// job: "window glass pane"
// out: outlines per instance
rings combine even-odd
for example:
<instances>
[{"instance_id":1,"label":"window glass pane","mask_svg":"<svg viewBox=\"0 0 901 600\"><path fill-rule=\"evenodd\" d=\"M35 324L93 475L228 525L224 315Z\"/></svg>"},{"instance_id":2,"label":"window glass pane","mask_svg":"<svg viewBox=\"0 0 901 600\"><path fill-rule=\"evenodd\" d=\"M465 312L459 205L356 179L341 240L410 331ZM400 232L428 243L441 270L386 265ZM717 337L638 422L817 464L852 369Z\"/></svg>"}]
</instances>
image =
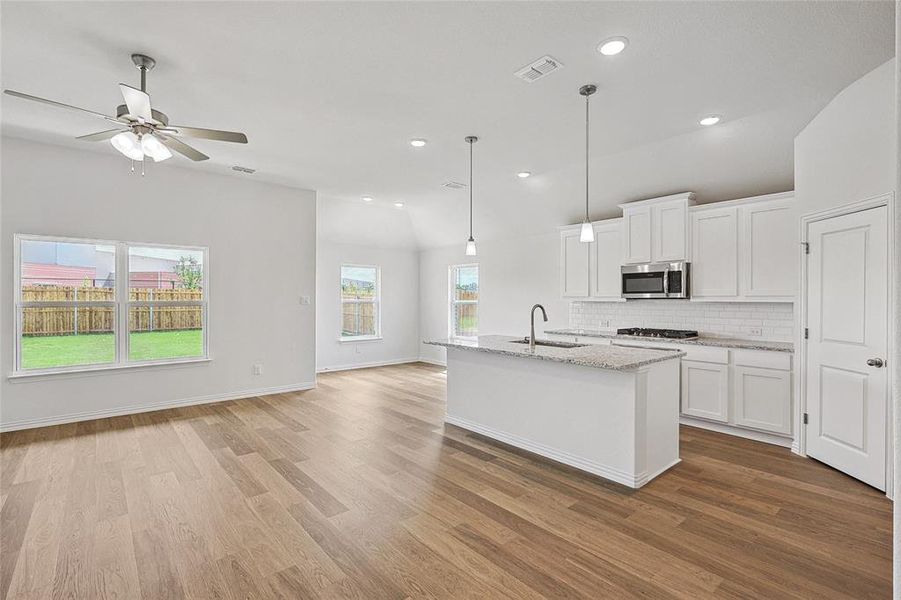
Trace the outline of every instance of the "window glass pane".
<instances>
[{"instance_id":1,"label":"window glass pane","mask_svg":"<svg viewBox=\"0 0 901 600\"><path fill-rule=\"evenodd\" d=\"M453 293L454 300L459 300L478 301L479 288L478 266L467 266L463 267L454 267L454 288Z\"/></svg>"},{"instance_id":2,"label":"window glass pane","mask_svg":"<svg viewBox=\"0 0 901 600\"><path fill-rule=\"evenodd\" d=\"M453 307L453 327L455 336L466 337L473 337L478 335L478 305L474 303L455 303Z\"/></svg>"},{"instance_id":3,"label":"window glass pane","mask_svg":"<svg viewBox=\"0 0 901 600\"><path fill-rule=\"evenodd\" d=\"M110 307L61 307L46 308L31 307L21 309L23 332L21 343L21 369L41 369L72 366L111 363L115 361L114 309Z\"/></svg>"},{"instance_id":4,"label":"window glass pane","mask_svg":"<svg viewBox=\"0 0 901 600\"><path fill-rule=\"evenodd\" d=\"M171 248L130 246L128 250L129 280L129 299L133 301L156 301L203 300L203 252L198 250Z\"/></svg>"},{"instance_id":5,"label":"window glass pane","mask_svg":"<svg viewBox=\"0 0 901 600\"><path fill-rule=\"evenodd\" d=\"M203 306L152 306L150 307L130 307L129 312L129 361L140 361L203 356Z\"/></svg>"},{"instance_id":6,"label":"window glass pane","mask_svg":"<svg viewBox=\"0 0 901 600\"><path fill-rule=\"evenodd\" d=\"M21 240L20 253L21 300L29 302L92 301L114 301L115 283L115 247L110 245L30 240Z\"/></svg>"},{"instance_id":7,"label":"window glass pane","mask_svg":"<svg viewBox=\"0 0 901 600\"><path fill-rule=\"evenodd\" d=\"M377 293L377 288L378 268L372 267L341 266L341 282L342 300L361 299L374 300Z\"/></svg>"},{"instance_id":8,"label":"window glass pane","mask_svg":"<svg viewBox=\"0 0 901 600\"><path fill-rule=\"evenodd\" d=\"M375 336L377 332L376 322L377 318L377 304L370 302L344 302L342 305L342 337L363 336Z\"/></svg>"}]
</instances>

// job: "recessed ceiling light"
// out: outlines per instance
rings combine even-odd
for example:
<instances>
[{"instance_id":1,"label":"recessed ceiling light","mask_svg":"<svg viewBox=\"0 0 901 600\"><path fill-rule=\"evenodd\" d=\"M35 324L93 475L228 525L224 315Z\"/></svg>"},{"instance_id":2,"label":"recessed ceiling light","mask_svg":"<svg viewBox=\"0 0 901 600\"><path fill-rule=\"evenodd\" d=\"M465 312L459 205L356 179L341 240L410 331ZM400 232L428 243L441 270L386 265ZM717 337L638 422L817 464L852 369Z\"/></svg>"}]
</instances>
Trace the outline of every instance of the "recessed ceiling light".
<instances>
[{"instance_id":1,"label":"recessed ceiling light","mask_svg":"<svg viewBox=\"0 0 901 600\"><path fill-rule=\"evenodd\" d=\"M711 115L703 118L699 121L699 124L705 126L709 126L717 124L721 119L721 117L716 115Z\"/></svg>"},{"instance_id":2,"label":"recessed ceiling light","mask_svg":"<svg viewBox=\"0 0 901 600\"><path fill-rule=\"evenodd\" d=\"M427 141L424 139L414 138L416 139L411 139L410 142L411 146L416 147L422 147L426 145Z\"/></svg>"},{"instance_id":3,"label":"recessed ceiling light","mask_svg":"<svg viewBox=\"0 0 901 600\"><path fill-rule=\"evenodd\" d=\"M369 196L364 196L361 198L364 203L371 203L373 200L373 198Z\"/></svg>"},{"instance_id":4,"label":"recessed ceiling light","mask_svg":"<svg viewBox=\"0 0 901 600\"><path fill-rule=\"evenodd\" d=\"M617 37L613 37L602 41L597 47L597 51L606 56L612 56L621 53L626 47L628 43L628 39L624 37L619 36Z\"/></svg>"},{"instance_id":5,"label":"recessed ceiling light","mask_svg":"<svg viewBox=\"0 0 901 600\"><path fill-rule=\"evenodd\" d=\"M522 171L517 174L517 176L520 178L527 178L531 176L531 172L526 171Z\"/></svg>"},{"instance_id":6,"label":"recessed ceiling light","mask_svg":"<svg viewBox=\"0 0 901 600\"><path fill-rule=\"evenodd\" d=\"M397 208L402 208L404 207L404 203L399 201L398 202L394 202L394 206Z\"/></svg>"}]
</instances>

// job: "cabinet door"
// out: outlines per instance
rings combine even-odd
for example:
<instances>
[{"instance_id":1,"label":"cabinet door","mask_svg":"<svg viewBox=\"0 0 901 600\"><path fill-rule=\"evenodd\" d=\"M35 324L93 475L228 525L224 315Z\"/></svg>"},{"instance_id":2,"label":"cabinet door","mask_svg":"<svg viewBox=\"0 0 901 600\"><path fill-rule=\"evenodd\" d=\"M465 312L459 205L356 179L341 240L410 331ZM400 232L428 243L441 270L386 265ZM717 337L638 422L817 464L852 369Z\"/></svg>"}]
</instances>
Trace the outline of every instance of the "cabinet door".
<instances>
[{"instance_id":1,"label":"cabinet door","mask_svg":"<svg viewBox=\"0 0 901 600\"><path fill-rule=\"evenodd\" d=\"M692 212L691 217L692 242L691 279L691 296L698 298L721 298L738 296L738 243L737 208L714 209Z\"/></svg>"},{"instance_id":2,"label":"cabinet door","mask_svg":"<svg viewBox=\"0 0 901 600\"><path fill-rule=\"evenodd\" d=\"M688 259L686 227L687 219L687 204L685 199L653 206L651 211L652 243L652 262L682 261Z\"/></svg>"},{"instance_id":3,"label":"cabinet door","mask_svg":"<svg viewBox=\"0 0 901 600\"><path fill-rule=\"evenodd\" d=\"M734 421L736 425L782 434L791 434L791 372L779 370L755 367L735 366L733 371L735 411Z\"/></svg>"},{"instance_id":4,"label":"cabinet door","mask_svg":"<svg viewBox=\"0 0 901 600\"><path fill-rule=\"evenodd\" d=\"M728 383L729 365L689 361L683 359L681 363L681 393L682 413L689 416L722 422L728 422L729 389Z\"/></svg>"},{"instance_id":5,"label":"cabinet door","mask_svg":"<svg viewBox=\"0 0 901 600\"><path fill-rule=\"evenodd\" d=\"M647 263L651 261L651 215L650 206L632 209L624 209L622 235L623 235L622 256L623 264Z\"/></svg>"},{"instance_id":6,"label":"cabinet door","mask_svg":"<svg viewBox=\"0 0 901 600\"><path fill-rule=\"evenodd\" d=\"M589 244L580 242L579 237L580 233L579 229L561 231L561 296L566 297L587 297L589 293Z\"/></svg>"},{"instance_id":7,"label":"cabinet door","mask_svg":"<svg viewBox=\"0 0 901 600\"><path fill-rule=\"evenodd\" d=\"M621 300L621 251L622 245L621 224L617 222L612 224L600 224L594 226L595 240L590 249L590 296L596 299Z\"/></svg>"},{"instance_id":8,"label":"cabinet door","mask_svg":"<svg viewBox=\"0 0 901 600\"><path fill-rule=\"evenodd\" d=\"M799 250L798 225L793 202L789 200L778 200L741 207L742 235L742 292L744 296L758 298L794 300L797 290L797 274Z\"/></svg>"}]
</instances>

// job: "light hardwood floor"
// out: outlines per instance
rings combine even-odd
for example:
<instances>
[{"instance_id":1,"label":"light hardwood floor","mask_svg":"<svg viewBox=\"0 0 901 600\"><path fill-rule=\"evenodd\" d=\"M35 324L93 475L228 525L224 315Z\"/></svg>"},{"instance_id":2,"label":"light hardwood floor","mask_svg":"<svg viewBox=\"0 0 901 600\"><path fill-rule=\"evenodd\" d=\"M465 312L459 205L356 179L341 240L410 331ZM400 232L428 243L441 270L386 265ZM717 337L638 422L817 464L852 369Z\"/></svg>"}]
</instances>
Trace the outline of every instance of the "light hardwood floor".
<instances>
[{"instance_id":1,"label":"light hardwood floor","mask_svg":"<svg viewBox=\"0 0 901 600\"><path fill-rule=\"evenodd\" d=\"M317 390L15 432L0 436L2 471L0 529L0 598L359 598L369 600L381 598L889 598L891 586L891 505L882 494L820 464L791 455L788 450L691 428L682 428L682 463L637 492L555 466L442 424L446 380L440 368L417 364L321 375Z\"/></svg>"}]
</instances>

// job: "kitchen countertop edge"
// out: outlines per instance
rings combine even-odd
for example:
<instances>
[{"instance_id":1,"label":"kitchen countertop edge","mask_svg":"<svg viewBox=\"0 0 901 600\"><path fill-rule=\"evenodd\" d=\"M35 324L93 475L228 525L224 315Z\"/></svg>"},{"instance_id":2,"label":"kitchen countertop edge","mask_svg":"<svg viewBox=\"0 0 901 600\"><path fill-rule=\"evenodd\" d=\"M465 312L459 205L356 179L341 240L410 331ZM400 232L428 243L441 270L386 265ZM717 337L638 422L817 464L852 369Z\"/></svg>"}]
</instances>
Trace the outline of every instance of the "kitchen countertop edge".
<instances>
[{"instance_id":1,"label":"kitchen countertop edge","mask_svg":"<svg viewBox=\"0 0 901 600\"><path fill-rule=\"evenodd\" d=\"M793 342L784 342L740 339L736 338L719 338L702 336L692 339L677 339L659 338L625 335L610 331L575 329L555 329L545 331L545 335L558 335L592 337L611 339L693 345L730 348L748 350L759 350L794 353Z\"/></svg>"}]
</instances>

